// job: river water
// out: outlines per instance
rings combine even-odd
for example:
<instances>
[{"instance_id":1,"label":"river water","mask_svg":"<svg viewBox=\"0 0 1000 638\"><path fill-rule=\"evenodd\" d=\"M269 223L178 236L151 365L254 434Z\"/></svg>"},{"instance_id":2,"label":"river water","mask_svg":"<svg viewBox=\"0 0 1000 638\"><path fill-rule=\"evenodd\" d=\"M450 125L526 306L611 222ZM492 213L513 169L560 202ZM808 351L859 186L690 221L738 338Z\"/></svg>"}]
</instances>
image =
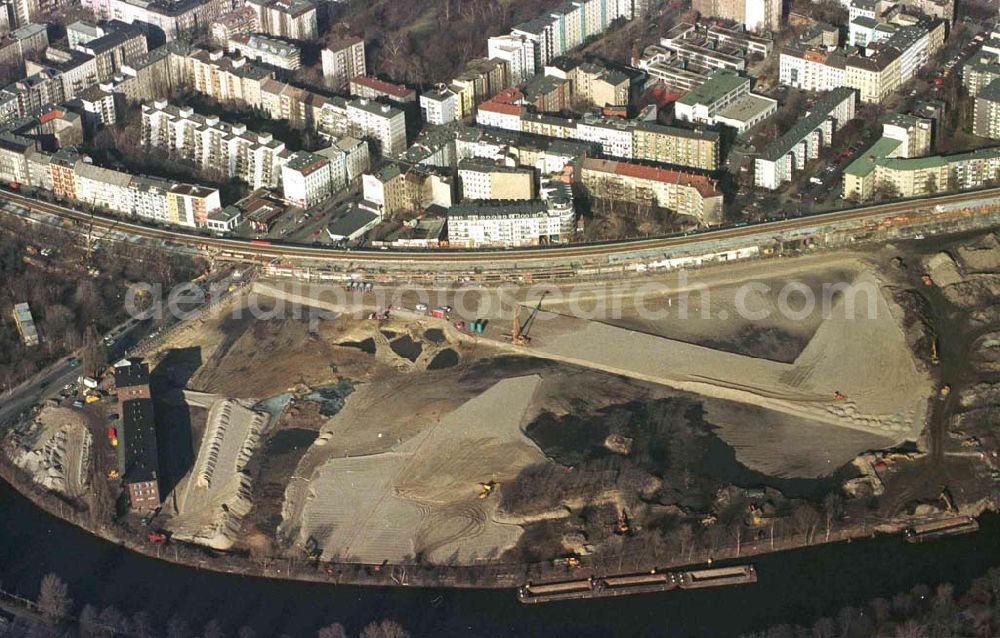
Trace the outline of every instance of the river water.
<instances>
[{"instance_id":1,"label":"river water","mask_svg":"<svg viewBox=\"0 0 1000 638\"><path fill-rule=\"evenodd\" d=\"M353 587L247 578L190 569L140 556L94 537L37 509L8 485L0 481L0 581L4 589L34 596L43 575L53 571L67 580L77 604L114 605L130 613L143 608L160 624L175 613L186 617L196 629L215 616L233 633L242 625L254 626L258 636L315 636L315 628L334 621L344 624L353 636L372 619L393 618L408 628L415 637L430 636L712 636L733 636L781 622L810 622L813 617L835 614L839 608L911 588L914 584L950 582L960 589L991 566L1000 564L1000 516L986 516L980 533L914 546L893 537L793 551L754 559L760 577L757 585L740 588L660 593L619 598L532 605L518 604L512 591L445 590Z\"/></svg>"}]
</instances>

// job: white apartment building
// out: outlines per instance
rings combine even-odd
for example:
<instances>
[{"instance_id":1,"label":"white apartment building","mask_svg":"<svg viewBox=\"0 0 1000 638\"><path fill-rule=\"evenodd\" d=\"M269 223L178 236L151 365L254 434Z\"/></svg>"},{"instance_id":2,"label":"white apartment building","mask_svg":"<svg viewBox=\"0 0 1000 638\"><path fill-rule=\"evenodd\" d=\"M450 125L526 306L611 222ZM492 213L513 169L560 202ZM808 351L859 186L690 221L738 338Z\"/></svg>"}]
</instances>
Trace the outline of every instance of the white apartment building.
<instances>
[{"instance_id":1,"label":"white apartment building","mask_svg":"<svg viewBox=\"0 0 1000 638\"><path fill-rule=\"evenodd\" d=\"M456 121L460 119L459 104L459 98L455 93L445 86L439 86L433 90L420 94L419 101L423 120L428 124L443 125Z\"/></svg>"},{"instance_id":2,"label":"white apartment building","mask_svg":"<svg viewBox=\"0 0 1000 638\"><path fill-rule=\"evenodd\" d=\"M537 74L535 63L536 58L535 41L523 35L508 34L489 38L488 43L488 57L492 59L500 59L506 61L508 68L508 74L511 85L518 86Z\"/></svg>"},{"instance_id":3,"label":"white apartment building","mask_svg":"<svg viewBox=\"0 0 1000 638\"><path fill-rule=\"evenodd\" d=\"M255 189L277 187L281 180L281 167L290 155L283 143L276 140L269 134L260 134L248 131L244 124L228 124L217 117L197 115L191 108L178 108L162 100L150 105L142 105L143 127L143 144L151 148L161 148L180 157L193 161L199 168L212 168L220 170L226 178L240 179Z\"/></svg>"},{"instance_id":4,"label":"white apartment building","mask_svg":"<svg viewBox=\"0 0 1000 638\"><path fill-rule=\"evenodd\" d=\"M331 163L329 159L316 154L303 151L299 151L291 155L287 162L282 165L282 183L284 199L289 202L304 209L309 209L329 198L332 192L331 185Z\"/></svg>"},{"instance_id":5,"label":"white apartment building","mask_svg":"<svg viewBox=\"0 0 1000 638\"><path fill-rule=\"evenodd\" d=\"M263 82L274 77L274 71L249 62L244 58L234 58L224 55L222 51L211 51L200 49L183 59L187 70L185 75L194 90L223 102L242 103L258 109L261 105L261 87Z\"/></svg>"},{"instance_id":6,"label":"white apartment building","mask_svg":"<svg viewBox=\"0 0 1000 638\"><path fill-rule=\"evenodd\" d=\"M566 197L554 197L550 199L514 202L486 201L466 203L451 207L448 211L448 236L450 245L456 247L505 246L523 246L564 241L572 235L575 215L571 202L567 206Z\"/></svg>"},{"instance_id":7,"label":"white apartment building","mask_svg":"<svg viewBox=\"0 0 1000 638\"><path fill-rule=\"evenodd\" d=\"M832 54L816 51L806 51L802 52L787 48L779 54L779 82L784 85L810 91L821 91L828 90L833 87L844 86L844 68L842 55L839 59Z\"/></svg>"},{"instance_id":8,"label":"white apartment building","mask_svg":"<svg viewBox=\"0 0 1000 638\"><path fill-rule=\"evenodd\" d=\"M480 159L465 159L458 162L458 174L461 184L463 198L478 200L534 200L536 196L534 169L506 165L500 162L492 162Z\"/></svg>"},{"instance_id":9,"label":"white apartment building","mask_svg":"<svg viewBox=\"0 0 1000 638\"><path fill-rule=\"evenodd\" d=\"M261 35L244 35L238 34L231 37L227 43L229 53L238 53L247 58L271 66L287 70L295 70L301 68L300 49L295 45Z\"/></svg>"},{"instance_id":10,"label":"white apartment building","mask_svg":"<svg viewBox=\"0 0 1000 638\"><path fill-rule=\"evenodd\" d=\"M476 115L476 121L479 125L515 131L522 131L521 119L525 111L524 107L517 104L524 98L517 89L508 89L493 99L479 105Z\"/></svg>"},{"instance_id":11,"label":"white apartment building","mask_svg":"<svg viewBox=\"0 0 1000 638\"><path fill-rule=\"evenodd\" d=\"M129 186L133 209L137 215L146 219L163 223L171 223L171 211L167 196L171 189L172 183L162 179L150 177L134 177ZM196 225L193 214L189 216L185 214L184 218L178 218L177 223L184 226L192 227Z\"/></svg>"},{"instance_id":12,"label":"white apartment building","mask_svg":"<svg viewBox=\"0 0 1000 638\"><path fill-rule=\"evenodd\" d=\"M397 108L362 98L347 103L347 117L350 135L357 137L374 139L378 144L378 150L383 157L396 156L406 150L406 129L404 112Z\"/></svg>"},{"instance_id":13,"label":"white apartment building","mask_svg":"<svg viewBox=\"0 0 1000 638\"><path fill-rule=\"evenodd\" d=\"M367 141L345 136L334 140L329 147L319 150L315 154L328 158L331 163L331 187L334 192L340 191L357 180L370 169L371 164L368 145Z\"/></svg>"},{"instance_id":14,"label":"white apartment building","mask_svg":"<svg viewBox=\"0 0 1000 638\"><path fill-rule=\"evenodd\" d=\"M328 45L321 51L322 70L327 86L337 90L344 90L348 85L349 80L354 77L367 75L364 41L360 38L354 37L346 37Z\"/></svg>"},{"instance_id":15,"label":"white apartment building","mask_svg":"<svg viewBox=\"0 0 1000 638\"><path fill-rule=\"evenodd\" d=\"M600 144L602 153L614 157L633 158L633 132L631 127L622 122L612 121L605 118L585 118L578 123L576 130L577 134L575 138L582 141Z\"/></svg>"}]
</instances>

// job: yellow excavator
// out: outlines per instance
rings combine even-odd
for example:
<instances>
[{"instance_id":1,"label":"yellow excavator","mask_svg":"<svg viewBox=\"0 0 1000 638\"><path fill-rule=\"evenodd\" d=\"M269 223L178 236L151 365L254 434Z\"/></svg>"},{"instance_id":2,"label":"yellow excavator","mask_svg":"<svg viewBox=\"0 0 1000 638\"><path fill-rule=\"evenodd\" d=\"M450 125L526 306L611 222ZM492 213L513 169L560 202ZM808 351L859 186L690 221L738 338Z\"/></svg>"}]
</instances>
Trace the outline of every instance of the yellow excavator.
<instances>
[{"instance_id":1,"label":"yellow excavator","mask_svg":"<svg viewBox=\"0 0 1000 638\"><path fill-rule=\"evenodd\" d=\"M480 482L479 484L480 488L479 499L484 500L492 494L492 493L499 485L496 481L492 481L486 482Z\"/></svg>"}]
</instances>

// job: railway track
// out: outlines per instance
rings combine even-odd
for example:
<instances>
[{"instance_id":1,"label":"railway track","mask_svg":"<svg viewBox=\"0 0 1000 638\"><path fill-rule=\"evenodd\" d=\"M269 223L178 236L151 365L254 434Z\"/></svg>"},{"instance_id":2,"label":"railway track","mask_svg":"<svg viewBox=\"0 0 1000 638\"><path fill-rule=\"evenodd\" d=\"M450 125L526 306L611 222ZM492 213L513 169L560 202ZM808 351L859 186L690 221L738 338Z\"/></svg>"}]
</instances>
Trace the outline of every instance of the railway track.
<instances>
[{"instance_id":1,"label":"railway track","mask_svg":"<svg viewBox=\"0 0 1000 638\"><path fill-rule=\"evenodd\" d=\"M699 242L731 240L765 234L778 238L796 231L821 228L826 225L855 221L877 220L945 204L957 204L994 199L1000 204L1000 188L947 194L886 204L836 211L803 217L698 232L683 235L588 244L474 251L466 250L425 250L415 251L363 249L352 250L255 240L211 237L187 232L151 227L114 217L90 214L7 191L0 191L0 199L26 208L76 222L91 224L97 228L173 243L206 251L224 251L250 259L279 259L337 262L410 265L431 264L466 264L475 267L522 262L571 262L577 260L607 259L614 256L646 251L675 249Z\"/></svg>"}]
</instances>

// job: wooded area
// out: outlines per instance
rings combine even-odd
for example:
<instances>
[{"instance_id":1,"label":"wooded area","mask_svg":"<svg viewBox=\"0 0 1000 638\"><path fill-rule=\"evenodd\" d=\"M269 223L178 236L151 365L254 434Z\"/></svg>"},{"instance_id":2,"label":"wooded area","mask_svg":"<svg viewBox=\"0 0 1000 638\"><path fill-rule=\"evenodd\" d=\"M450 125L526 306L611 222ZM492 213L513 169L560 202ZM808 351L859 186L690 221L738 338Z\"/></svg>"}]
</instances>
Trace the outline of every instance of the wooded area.
<instances>
[{"instance_id":1,"label":"wooded area","mask_svg":"<svg viewBox=\"0 0 1000 638\"><path fill-rule=\"evenodd\" d=\"M66 231L5 216L0 225L0 276L6 284L0 289L0 309L4 313L0 322L0 388L12 387L49 363L84 346L86 331L94 329L101 335L127 318L123 302L128 287L135 282L161 283L166 288L195 277L196 266L190 259L171 256L133 244L103 244L99 250L88 255L75 236ZM34 347L24 347L12 316L13 304L28 302L42 342ZM29 254L42 246L52 249L50 256Z\"/></svg>"}]
</instances>

